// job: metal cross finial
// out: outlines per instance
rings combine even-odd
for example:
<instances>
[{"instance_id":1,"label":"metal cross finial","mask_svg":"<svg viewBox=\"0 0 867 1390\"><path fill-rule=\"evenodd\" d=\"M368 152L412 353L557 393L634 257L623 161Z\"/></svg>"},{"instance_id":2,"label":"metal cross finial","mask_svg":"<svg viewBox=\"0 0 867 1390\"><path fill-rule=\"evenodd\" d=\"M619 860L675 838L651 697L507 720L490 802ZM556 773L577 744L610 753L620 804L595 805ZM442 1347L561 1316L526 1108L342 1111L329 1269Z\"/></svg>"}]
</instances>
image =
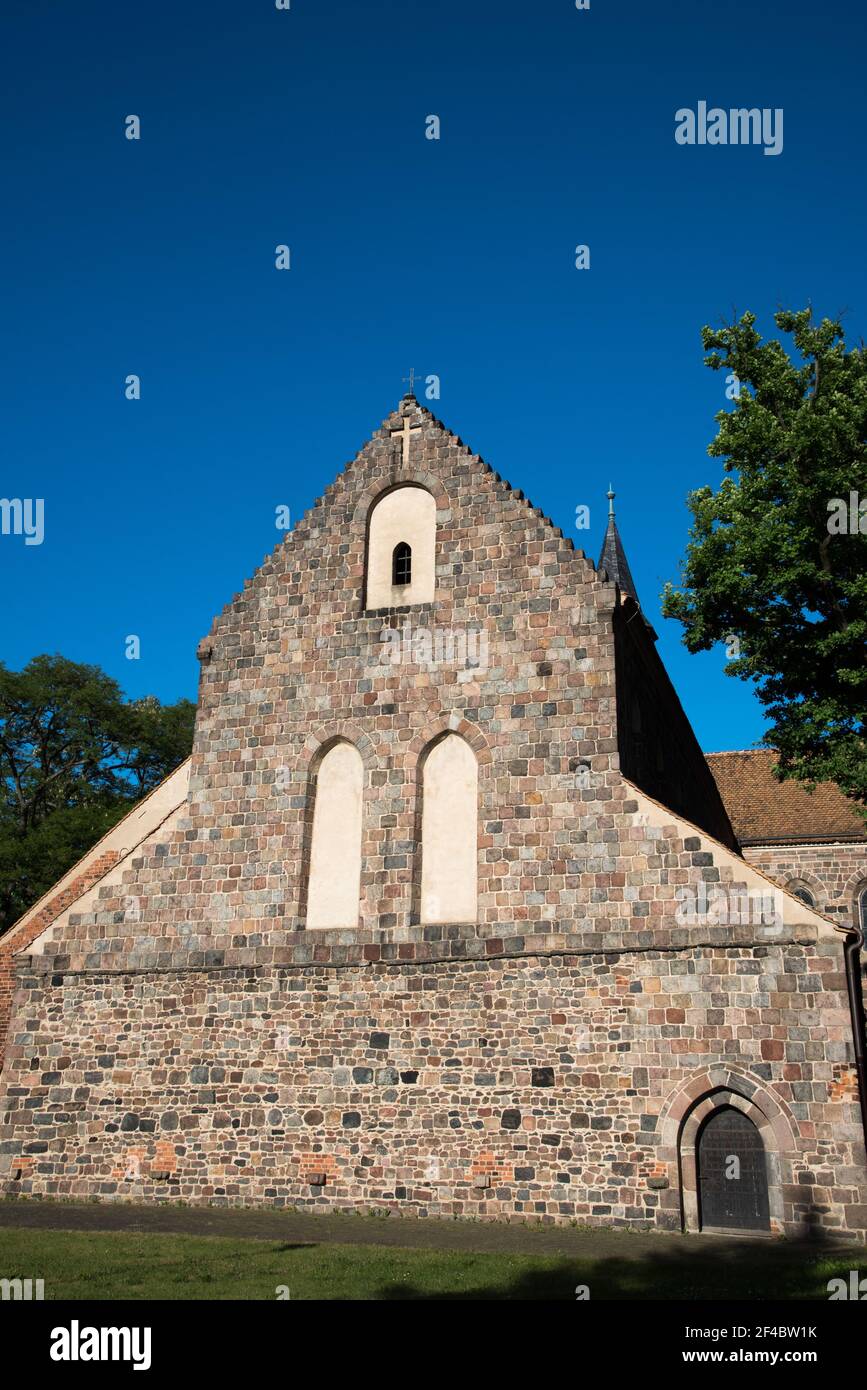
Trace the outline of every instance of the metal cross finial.
<instances>
[{"instance_id":1,"label":"metal cross finial","mask_svg":"<svg viewBox=\"0 0 867 1390\"><path fill-rule=\"evenodd\" d=\"M609 516L614 517L614 500L615 494L611 487L611 483L609 483L609 489L607 495L609 502Z\"/></svg>"},{"instance_id":2,"label":"metal cross finial","mask_svg":"<svg viewBox=\"0 0 867 1390\"><path fill-rule=\"evenodd\" d=\"M414 379L415 375L414 368L411 367L409 377L403 377L402 381L409 382L409 394L414 396Z\"/></svg>"}]
</instances>

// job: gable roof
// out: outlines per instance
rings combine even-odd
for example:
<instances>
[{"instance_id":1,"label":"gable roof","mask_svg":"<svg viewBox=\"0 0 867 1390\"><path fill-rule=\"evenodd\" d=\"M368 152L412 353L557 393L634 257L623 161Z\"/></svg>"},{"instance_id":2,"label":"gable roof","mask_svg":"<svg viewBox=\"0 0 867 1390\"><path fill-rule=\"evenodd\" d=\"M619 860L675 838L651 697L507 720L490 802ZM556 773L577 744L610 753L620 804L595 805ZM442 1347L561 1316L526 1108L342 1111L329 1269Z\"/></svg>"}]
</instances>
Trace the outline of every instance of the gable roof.
<instances>
[{"instance_id":1,"label":"gable roof","mask_svg":"<svg viewBox=\"0 0 867 1390\"><path fill-rule=\"evenodd\" d=\"M812 794L802 784L791 780L779 782L772 772L778 754L772 748L709 753L706 757L739 842L744 845L854 841L867 841L867 823L835 784L827 782L818 783Z\"/></svg>"}]
</instances>

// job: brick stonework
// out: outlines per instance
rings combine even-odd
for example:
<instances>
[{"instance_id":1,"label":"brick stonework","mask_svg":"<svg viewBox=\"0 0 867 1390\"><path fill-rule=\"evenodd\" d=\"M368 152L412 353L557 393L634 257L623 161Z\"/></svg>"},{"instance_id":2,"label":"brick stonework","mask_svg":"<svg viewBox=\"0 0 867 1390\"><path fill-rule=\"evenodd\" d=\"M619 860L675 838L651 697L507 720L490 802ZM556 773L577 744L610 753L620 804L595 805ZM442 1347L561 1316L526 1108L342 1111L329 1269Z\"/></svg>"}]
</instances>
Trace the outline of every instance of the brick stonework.
<instances>
[{"instance_id":1,"label":"brick stonework","mask_svg":"<svg viewBox=\"0 0 867 1390\"><path fill-rule=\"evenodd\" d=\"M677 892L755 883L756 873L715 840L644 797L619 768L614 628L619 592L548 521L412 400L406 400L218 618L200 648L203 665L187 814L167 841L136 854L121 877L38 954L22 955L1 1098L0 1189L9 1194L408 1210L450 1214L670 1227L695 1224L693 1140L699 1118L723 1100L750 1113L766 1142L774 1229L867 1232L867 1184L844 975L843 935L805 908L781 926L681 925ZM418 925L418 766L429 741L450 728L467 738L479 761L478 924ZM304 877L316 754L338 734L354 741L366 766L359 930L303 930ZM428 487L438 503L436 602L373 614L362 611L367 517L382 488L404 481ZM485 629L489 652L485 669L383 664L381 630L410 619L415 626ZM407 468L392 434L406 415L415 426ZM691 812L709 833L720 820L717 805ZM677 769L680 798L693 747L682 747Z\"/></svg>"}]
</instances>

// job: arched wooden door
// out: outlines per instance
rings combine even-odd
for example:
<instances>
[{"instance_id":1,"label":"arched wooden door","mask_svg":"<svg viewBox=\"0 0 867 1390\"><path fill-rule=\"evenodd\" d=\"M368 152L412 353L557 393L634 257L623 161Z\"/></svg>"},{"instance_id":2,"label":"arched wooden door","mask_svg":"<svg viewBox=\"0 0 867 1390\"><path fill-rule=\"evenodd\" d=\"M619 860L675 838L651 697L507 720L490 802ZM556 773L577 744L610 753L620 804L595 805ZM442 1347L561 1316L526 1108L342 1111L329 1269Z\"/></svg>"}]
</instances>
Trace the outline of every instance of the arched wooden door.
<instances>
[{"instance_id":1,"label":"arched wooden door","mask_svg":"<svg viewBox=\"0 0 867 1390\"><path fill-rule=\"evenodd\" d=\"M739 1110L724 1106L715 1110L704 1123L699 1135L697 1150L697 1169L701 1226L748 1230L769 1230L769 1203L767 1174L764 1147L759 1131L750 1119Z\"/></svg>"}]
</instances>

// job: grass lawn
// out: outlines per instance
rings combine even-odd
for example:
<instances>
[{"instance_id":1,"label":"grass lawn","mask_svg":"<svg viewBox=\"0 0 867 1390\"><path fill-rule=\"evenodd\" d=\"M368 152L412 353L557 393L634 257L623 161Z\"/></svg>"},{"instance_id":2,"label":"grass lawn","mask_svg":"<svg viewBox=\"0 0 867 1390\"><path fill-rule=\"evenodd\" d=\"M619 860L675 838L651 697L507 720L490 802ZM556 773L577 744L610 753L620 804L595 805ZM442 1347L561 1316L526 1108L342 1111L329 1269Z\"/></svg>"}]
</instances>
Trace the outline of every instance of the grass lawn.
<instances>
[{"instance_id":1,"label":"grass lawn","mask_svg":"<svg viewBox=\"0 0 867 1390\"><path fill-rule=\"evenodd\" d=\"M682 1248L654 1248L654 1237L624 1235L624 1256L593 1257L589 1234L587 1255L565 1256L394 1248L380 1245L299 1245L266 1240L180 1235L46 1231L7 1229L0 1231L0 1277L44 1278L46 1299L170 1300L275 1299L278 1285L288 1286L292 1300L512 1299L574 1300L576 1284L588 1284L591 1299L827 1299L827 1280L858 1267L858 1252L823 1252L779 1242L741 1244L735 1251L703 1251L697 1239L684 1238Z\"/></svg>"}]
</instances>

